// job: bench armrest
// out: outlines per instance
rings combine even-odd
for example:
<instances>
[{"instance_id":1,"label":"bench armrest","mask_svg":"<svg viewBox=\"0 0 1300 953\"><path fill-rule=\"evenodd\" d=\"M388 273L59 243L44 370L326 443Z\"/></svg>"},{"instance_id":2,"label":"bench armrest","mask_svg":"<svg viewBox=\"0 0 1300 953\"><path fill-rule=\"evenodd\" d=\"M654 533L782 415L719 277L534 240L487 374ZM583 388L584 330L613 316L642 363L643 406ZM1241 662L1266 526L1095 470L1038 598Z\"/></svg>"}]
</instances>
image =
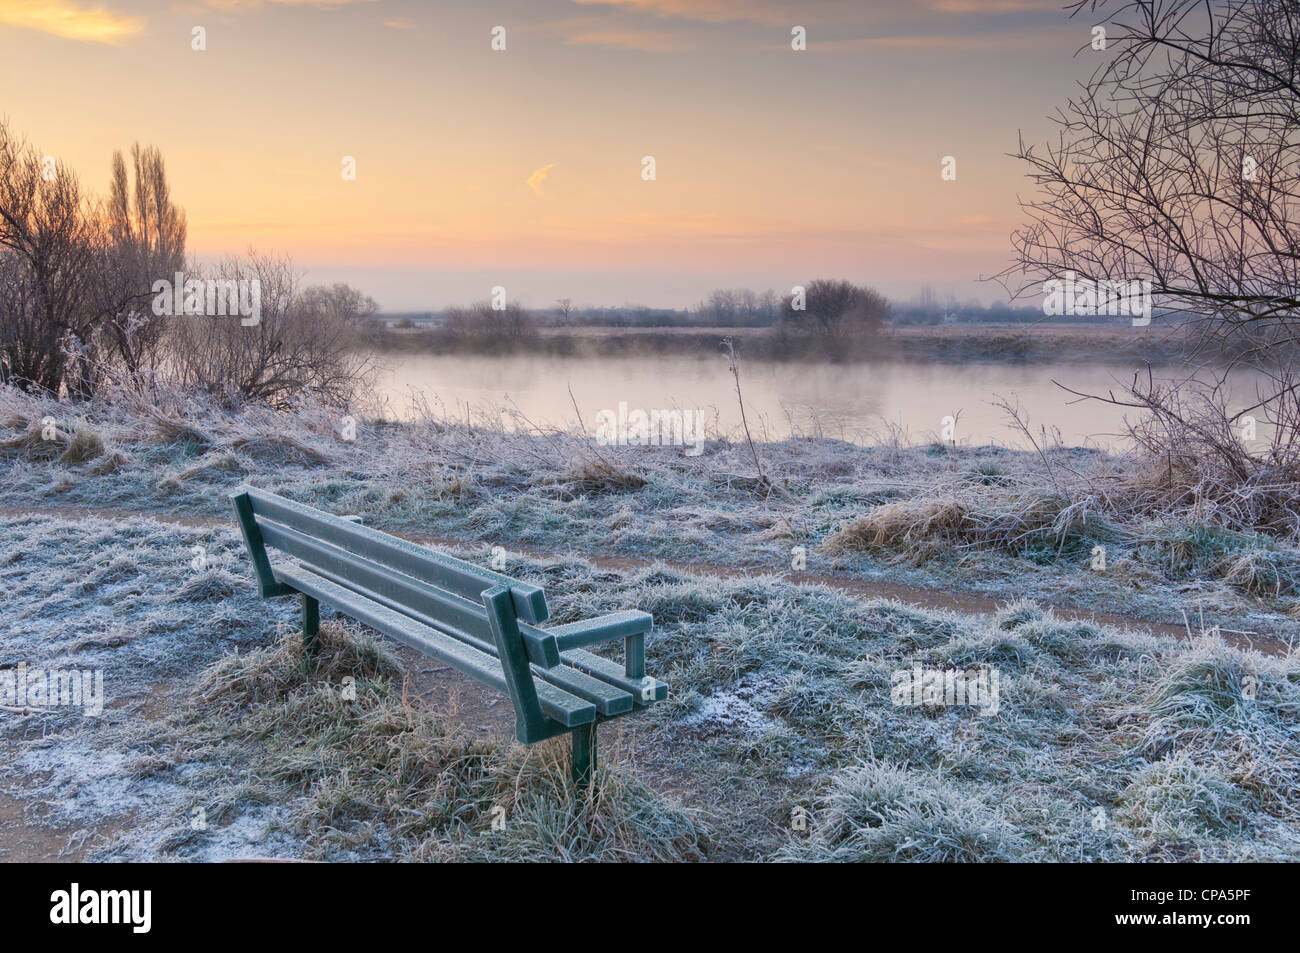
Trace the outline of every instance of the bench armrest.
<instances>
[{"instance_id":1,"label":"bench armrest","mask_svg":"<svg viewBox=\"0 0 1300 953\"><path fill-rule=\"evenodd\" d=\"M561 652L623 638L625 646L625 673L631 677L640 678L644 676L644 635L653 628L653 617L648 613L632 610L628 610L550 628L547 632L555 637Z\"/></svg>"},{"instance_id":2,"label":"bench armrest","mask_svg":"<svg viewBox=\"0 0 1300 953\"><path fill-rule=\"evenodd\" d=\"M555 636L562 651L583 647L647 632L652 629L653 619L650 614L638 611L621 611L586 620L552 627L545 631Z\"/></svg>"}]
</instances>

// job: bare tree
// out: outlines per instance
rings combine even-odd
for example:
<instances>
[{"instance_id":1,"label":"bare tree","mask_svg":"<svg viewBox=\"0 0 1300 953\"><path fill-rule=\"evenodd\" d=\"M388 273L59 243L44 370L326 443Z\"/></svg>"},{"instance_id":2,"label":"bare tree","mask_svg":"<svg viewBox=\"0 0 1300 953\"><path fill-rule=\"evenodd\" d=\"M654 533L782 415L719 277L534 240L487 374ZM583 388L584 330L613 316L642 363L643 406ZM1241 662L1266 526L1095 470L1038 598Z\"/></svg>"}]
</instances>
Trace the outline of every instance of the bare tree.
<instances>
[{"instance_id":1,"label":"bare tree","mask_svg":"<svg viewBox=\"0 0 1300 953\"><path fill-rule=\"evenodd\" d=\"M1080 0L1067 7L1075 14L1112 7L1104 60L1076 97L1057 114L1058 140L1041 152L1021 141L1018 156L1027 163L1040 194L1025 205L1029 222L1013 236L1015 263L1000 276L1019 294L1033 293L1039 280L1060 279L1070 272L1091 282L1148 281L1160 312L1190 314L1205 363L1250 362L1272 378L1252 406L1232 412L1225 370L1202 367L1174 382L1140 374L1118 394L1084 395L1140 412L1127 428L1147 471L1133 495L1149 508L1185 507L1231 524L1300 536L1300 420L1293 352L1300 308L1300 6L1295 0ZM1253 441L1254 413L1262 414L1268 431Z\"/></svg>"},{"instance_id":2,"label":"bare tree","mask_svg":"<svg viewBox=\"0 0 1300 953\"><path fill-rule=\"evenodd\" d=\"M297 303L298 309L325 319L329 324L350 327L359 332L368 331L374 327L375 317L379 310L377 302L357 289L340 282L329 286L312 286L303 290Z\"/></svg>"},{"instance_id":3,"label":"bare tree","mask_svg":"<svg viewBox=\"0 0 1300 953\"><path fill-rule=\"evenodd\" d=\"M773 324L780 314L780 302L774 291L756 292L748 288L715 290L693 310L696 322L705 326L734 327L767 326Z\"/></svg>"},{"instance_id":4,"label":"bare tree","mask_svg":"<svg viewBox=\"0 0 1300 953\"><path fill-rule=\"evenodd\" d=\"M561 325L567 326L574 308L572 299L566 297L558 299L555 304L555 309Z\"/></svg>"},{"instance_id":5,"label":"bare tree","mask_svg":"<svg viewBox=\"0 0 1300 953\"><path fill-rule=\"evenodd\" d=\"M888 301L873 289L841 280L819 279L810 282L805 288L803 310L798 309L793 298L785 301L782 313L785 324L837 354L856 349L871 341L884 323L889 313Z\"/></svg>"},{"instance_id":6,"label":"bare tree","mask_svg":"<svg viewBox=\"0 0 1300 953\"><path fill-rule=\"evenodd\" d=\"M96 219L74 173L60 164L52 167L37 150L15 136L4 122L0 122L0 248L4 249L6 287L16 293L2 304L5 320L0 336L0 377L22 388L58 393L77 354L91 344L98 316L91 282L104 241L95 226Z\"/></svg>"},{"instance_id":7,"label":"bare tree","mask_svg":"<svg viewBox=\"0 0 1300 953\"><path fill-rule=\"evenodd\" d=\"M1107 0L1082 0L1068 5L1073 14L1113 6L1106 53L1084 52L1106 57L1079 94L1057 113L1058 141L1042 151L1021 141L1017 156L1027 163L1041 194L1025 206L1030 221L1012 237L1017 260L1005 274L1018 294L1033 293L1039 280L1059 278L1068 271L1093 281L1148 280L1161 309L1197 315L1205 342L1219 344L1250 329L1245 350L1295 340L1300 294L1300 82L1300 4L1295 0L1142 0L1108 5Z\"/></svg>"},{"instance_id":8,"label":"bare tree","mask_svg":"<svg viewBox=\"0 0 1300 953\"><path fill-rule=\"evenodd\" d=\"M172 202L164 162L158 148L135 145L131 148L131 174L121 152L115 152L105 219L109 239L101 266L101 309L104 315L104 330L115 356L122 362L128 380L138 380L144 370L160 367L167 317L153 314L147 303L154 281L169 280L184 267L187 226L184 212Z\"/></svg>"}]
</instances>

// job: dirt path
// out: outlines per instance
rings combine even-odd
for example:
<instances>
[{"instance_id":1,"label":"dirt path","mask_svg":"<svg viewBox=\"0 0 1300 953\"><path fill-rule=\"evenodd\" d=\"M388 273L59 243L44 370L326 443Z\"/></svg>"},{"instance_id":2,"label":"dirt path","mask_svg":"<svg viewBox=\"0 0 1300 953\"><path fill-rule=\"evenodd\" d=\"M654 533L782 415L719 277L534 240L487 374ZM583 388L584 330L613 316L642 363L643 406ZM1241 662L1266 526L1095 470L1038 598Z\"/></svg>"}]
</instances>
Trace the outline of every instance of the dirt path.
<instances>
[{"instance_id":1,"label":"dirt path","mask_svg":"<svg viewBox=\"0 0 1300 953\"><path fill-rule=\"evenodd\" d=\"M922 608L986 615L996 612L999 606L1018 597L1014 592L993 596L954 592L896 582L862 579L841 575L791 571L779 573L761 572L715 564L689 563L585 553L580 557L601 569L625 571L643 568L657 563L683 573L728 578L742 578L750 576L773 576L796 585L823 585L858 599L889 598ZM16 506L0 506L0 516L33 514L72 519L92 517L111 519L151 518L160 522L193 527L233 526L232 521L218 517L190 516L111 508ZM1126 615L1085 610L1066 605L1050 604L1052 611L1061 619L1093 622L1121 628L1146 630L1158 634L1186 638L1189 632L1180 619L1157 622ZM1225 640L1242 648L1251 648L1269 654L1284 654L1289 646L1279 638L1262 635L1252 637L1224 632ZM476 545L476 541L405 531L384 530L413 542L459 548ZM513 549L521 555L539 558L562 558L571 554L519 547Z\"/></svg>"},{"instance_id":2,"label":"dirt path","mask_svg":"<svg viewBox=\"0 0 1300 953\"><path fill-rule=\"evenodd\" d=\"M29 823L29 814L38 806L7 794L0 794L0 828L4 833L0 841L0 862L47 862L80 860L83 854L80 844L73 844L78 832L67 828L55 829L41 822Z\"/></svg>"}]
</instances>

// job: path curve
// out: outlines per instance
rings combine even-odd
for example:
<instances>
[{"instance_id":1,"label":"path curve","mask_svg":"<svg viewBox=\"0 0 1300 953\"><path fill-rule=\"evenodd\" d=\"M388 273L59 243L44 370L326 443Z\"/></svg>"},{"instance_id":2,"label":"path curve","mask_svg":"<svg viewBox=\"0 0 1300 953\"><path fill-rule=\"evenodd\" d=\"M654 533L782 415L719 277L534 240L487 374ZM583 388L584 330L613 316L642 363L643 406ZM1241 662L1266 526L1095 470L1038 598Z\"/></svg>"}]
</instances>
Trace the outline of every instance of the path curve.
<instances>
[{"instance_id":1,"label":"path curve","mask_svg":"<svg viewBox=\"0 0 1300 953\"><path fill-rule=\"evenodd\" d=\"M580 558L603 570L630 571L658 564L688 575L704 575L719 578L774 577L796 585L823 585L857 599L888 598L926 609L990 615L1015 597L1014 593L1001 597L947 591L899 582L861 579L843 575L794 571L776 573L708 563L682 563L669 560L582 553ZM159 522L192 527L233 527L233 521L218 517L177 515L127 509L69 506L54 507L0 505L0 516L32 514L62 518L153 519ZM1132 616L1046 604L1058 618L1146 631L1186 639L1192 636L1184 623L1153 621ZM1290 646L1278 637L1224 633L1224 640L1241 648L1251 648L1269 654L1286 654ZM384 531L419 544L458 548L483 545L481 541L398 530ZM515 546L513 550L522 555L537 558L566 558L575 554Z\"/></svg>"}]
</instances>

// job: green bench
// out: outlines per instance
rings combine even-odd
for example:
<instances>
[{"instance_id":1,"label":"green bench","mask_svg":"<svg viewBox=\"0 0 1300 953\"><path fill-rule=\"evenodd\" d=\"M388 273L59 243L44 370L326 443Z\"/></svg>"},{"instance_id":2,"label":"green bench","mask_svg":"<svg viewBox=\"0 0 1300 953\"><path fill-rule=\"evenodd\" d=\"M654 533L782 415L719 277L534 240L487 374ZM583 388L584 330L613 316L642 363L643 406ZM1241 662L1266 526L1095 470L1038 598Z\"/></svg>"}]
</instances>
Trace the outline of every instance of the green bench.
<instances>
[{"instance_id":1,"label":"green bench","mask_svg":"<svg viewBox=\"0 0 1300 953\"><path fill-rule=\"evenodd\" d=\"M310 649L318 645L319 604L323 603L509 696L515 710L517 740L530 745L566 732L572 734L573 778L580 788L588 783L596 766L596 726L667 697L667 685L645 674L644 641L654 622L648 613L627 610L543 630L548 614L544 590L361 525L358 517L338 517L255 488L243 487L231 497L263 598L301 593L303 633ZM623 665L586 651L589 646L617 639L624 641Z\"/></svg>"}]
</instances>

